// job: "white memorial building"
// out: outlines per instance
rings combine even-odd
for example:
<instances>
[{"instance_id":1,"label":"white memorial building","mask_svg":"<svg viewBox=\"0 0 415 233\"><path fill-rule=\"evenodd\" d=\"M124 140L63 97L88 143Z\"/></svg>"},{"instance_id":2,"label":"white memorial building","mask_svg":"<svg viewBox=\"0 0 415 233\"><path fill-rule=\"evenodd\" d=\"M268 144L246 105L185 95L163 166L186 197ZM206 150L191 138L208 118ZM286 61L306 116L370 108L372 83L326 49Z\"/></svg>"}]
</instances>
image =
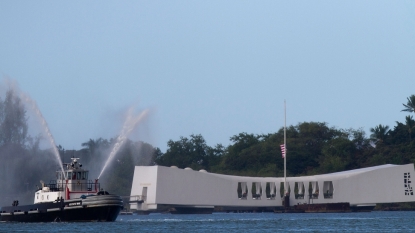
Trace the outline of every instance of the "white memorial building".
<instances>
[{"instance_id":1,"label":"white memorial building","mask_svg":"<svg viewBox=\"0 0 415 233\"><path fill-rule=\"evenodd\" d=\"M136 166L132 185L130 209L134 211L142 211L146 212L159 211L167 207L204 208L222 207L226 209L251 208L277 208L283 205L282 198L284 191L284 178L270 177L249 177L225 175L210 173L204 170L196 171L189 168L181 169L176 167L150 166ZM387 164L378 166L327 174L310 176L294 177L287 177L286 180L290 206L299 204L338 203L349 202L351 208L368 207L373 206L377 203L414 202L415 198L412 183L414 174L414 164L400 165Z\"/></svg>"}]
</instances>

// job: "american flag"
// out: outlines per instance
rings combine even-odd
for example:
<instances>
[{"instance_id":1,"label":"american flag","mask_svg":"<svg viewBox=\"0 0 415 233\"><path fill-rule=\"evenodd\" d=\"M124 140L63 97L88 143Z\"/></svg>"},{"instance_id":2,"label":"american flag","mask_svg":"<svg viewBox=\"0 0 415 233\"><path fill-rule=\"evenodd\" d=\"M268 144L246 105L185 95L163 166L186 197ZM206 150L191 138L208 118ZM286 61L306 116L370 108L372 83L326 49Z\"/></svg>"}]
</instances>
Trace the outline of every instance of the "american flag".
<instances>
[{"instance_id":1,"label":"american flag","mask_svg":"<svg viewBox=\"0 0 415 233\"><path fill-rule=\"evenodd\" d=\"M285 144L282 144L280 145L282 154L282 158L285 158L286 154L286 151Z\"/></svg>"}]
</instances>

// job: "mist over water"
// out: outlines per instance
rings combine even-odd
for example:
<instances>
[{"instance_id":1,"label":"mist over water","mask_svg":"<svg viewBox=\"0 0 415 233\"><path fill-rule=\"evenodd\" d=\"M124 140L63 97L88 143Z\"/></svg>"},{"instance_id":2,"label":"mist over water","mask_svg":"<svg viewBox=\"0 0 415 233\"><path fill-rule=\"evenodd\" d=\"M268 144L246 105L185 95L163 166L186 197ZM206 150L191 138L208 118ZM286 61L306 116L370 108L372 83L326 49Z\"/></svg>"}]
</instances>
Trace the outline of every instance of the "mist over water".
<instances>
[{"instance_id":1,"label":"mist over water","mask_svg":"<svg viewBox=\"0 0 415 233\"><path fill-rule=\"evenodd\" d=\"M49 179L55 177L55 172L58 168L62 169L59 154L54 143L53 138L48 128L45 120L37 107L36 103L32 100L18 88L17 84L12 80L4 79L0 84L0 127L0 185L2 194L0 196L0 206L11 205L13 200L18 200L23 204L33 203L34 192L40 185L40 180L42 179L49 183ZM39 146L43 138L49 138L47 149L43 150ZM36 130L31 133L40 133L34 137L28 131L29 127ZM44 123L40 130L41 122ZM18 134L19 140L15 141Z\"/></svg>"},{"instance_id":2,"label":"mist over water","mask_svg":"<svg viewBox=\"0 0 415 233\"><path fill-rule=\"evenodd\" d=\"M137 165L149 165L154 162L153 157L155 149L152 145L139 141L131 141L128 137L134 137L135 133L142 132L137 130L139 125L144 126L144 131L148 124L143 124L150 111L146 109L138 112L132 107L126 112L122 127L117 137L108 140L101 138L94 140L90 139L94 144L90 147L85 146L80 150L66 150L62 147L57 148L56 143L47 123L36 102L18 88L14 80L3 80L0 84L0 185L2 193L0 200L0 207L10 205L16 199L22 204L33 204L34 193L41 185L39 181L42 180L46 183L56 179L55 172L63 169L62 161L69 162L71 157L79 157L84 168L90 171L90 179L100 177L101 187L113 193L122 193L128 196L132 180L133 167ZM15 142L16 134L20 136L19 142ZM119 179L125 182L120 187ZM20 118L15 115L20 111ZM20 124L17 128L15 124Z\"/></svg>"},{"instance_id":3,"label":"mist over water","mask_svg":"<svg viewBox=\"0 0 415 233\"><path fill-rule=\"evenodd\" d=\"M122 129L114 144L112 149L98 177L98 180L106 170L108 166L114 159L117 153L127 140L129 136L132 132L139 124L139 123L143 121L147 115L148 115L149 111L148 109L142 111L138 116L134 116L134 107L130 107L127 112L126 118L123 125Z\"/></svg>"}]
</instances>

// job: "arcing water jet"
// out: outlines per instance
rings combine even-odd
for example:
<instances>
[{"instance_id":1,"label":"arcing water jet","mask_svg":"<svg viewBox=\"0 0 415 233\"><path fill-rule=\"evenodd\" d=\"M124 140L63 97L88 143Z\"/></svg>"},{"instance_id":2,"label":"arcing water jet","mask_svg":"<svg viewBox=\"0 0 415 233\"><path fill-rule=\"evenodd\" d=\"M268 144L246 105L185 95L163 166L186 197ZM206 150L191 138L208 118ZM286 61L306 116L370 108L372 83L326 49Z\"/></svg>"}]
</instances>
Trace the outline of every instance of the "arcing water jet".
<instances>
[{"instance_id":1,"label":"arcing water jet","mask_svg":"<svg viewBox=\"0 0 415 233\"><path fill-rule=\"evenodd\" d=\"M50 131L47 123L39 109L35 101L33 100L28 96L23 93L20 93L21 97L21 99L29 105L35 114L41 124L43 130L46 136L47 140L52 148L55 158L61 169L65 175L64 170L62 162L60 156L59 151L58 151L56 146L55 141Z\"/></svg>"},{"instance_id":2,"label":"arcing water jet","mask_svg":"<svg viewBox=\"0 0 415 233\"><path fill-rule=\"evenodd\" d=\"M126 119L123 125L123 127L111 151L107 160L104 165L104 166L99 175L98 178L99 179L108 166L112 161L119 150L123 145L128 137L131 133L133 129L135 129L138 124L148 115L149 110L147 109L141 112L138 116L134 117L133 114L133 107L132 107L128 110Z\"/></svg>"}]
</instances>

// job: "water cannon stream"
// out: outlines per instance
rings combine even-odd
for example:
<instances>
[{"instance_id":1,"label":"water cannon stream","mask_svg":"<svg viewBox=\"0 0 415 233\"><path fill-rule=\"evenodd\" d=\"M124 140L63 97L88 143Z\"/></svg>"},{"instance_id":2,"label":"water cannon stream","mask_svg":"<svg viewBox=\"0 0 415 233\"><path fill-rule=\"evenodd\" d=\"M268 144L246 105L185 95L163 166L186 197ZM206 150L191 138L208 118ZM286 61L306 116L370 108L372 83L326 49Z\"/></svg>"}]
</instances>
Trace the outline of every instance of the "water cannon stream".
<instances>
[{"instance_id":1,"label":"water cannon stream","mask_svg":"<svg viewBox=\"0 0 415 233\"><path fill-rule=\"evenodd\" d=\"M35 114L41 124L42 128L43 131L46 136L47 140L52 148L54 156L62 171L64 175L66 175L65 174L61 158L58 150L56 146L55 141L50 131L47 123L45 119L39 109L35 101L30 98L30 97L23 93L20 93L21 97L21 99L30 106L32 110Z\"/></svg>"},{"instance_id":2,"label":"water cannon stream","mask_svg":"<svg viewBox=\"0 0 415 233\"><path fill-rule=\"evenodd\" d=\"M104 166L99 175L98 178L99 179L106 169L107 167L112 161L117 153L124 144L125 143L127 138L141 121L148 115L149 111L148 109L142 111L139 115L134 117L133 114L133 107L132 107L128 110L126 119L123 125L123 127L110 153L106 162L105 162Z\"/></svg>"}]
</instances>

